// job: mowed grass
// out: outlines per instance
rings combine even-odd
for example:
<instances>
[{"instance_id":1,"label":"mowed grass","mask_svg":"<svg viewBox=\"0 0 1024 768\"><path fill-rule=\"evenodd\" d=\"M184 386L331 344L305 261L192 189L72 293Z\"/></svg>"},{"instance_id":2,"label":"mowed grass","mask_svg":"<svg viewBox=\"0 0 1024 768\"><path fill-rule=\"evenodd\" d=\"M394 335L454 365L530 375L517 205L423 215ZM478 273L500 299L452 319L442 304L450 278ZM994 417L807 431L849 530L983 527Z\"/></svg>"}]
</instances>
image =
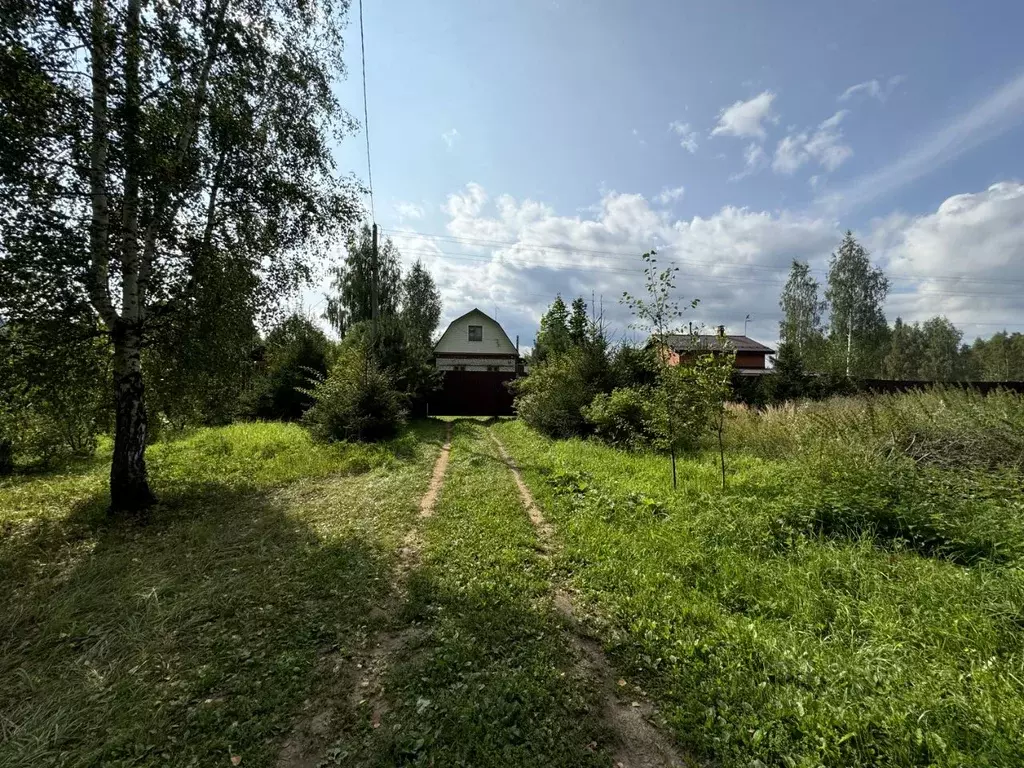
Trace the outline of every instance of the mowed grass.
<instances>
[{"instance_id":1,"label":"mowed grass","mask_svg":"<svg viewBox=\"0 0 1024 768\"><path fill-rule=\"evenodd\" d=\"M597 722L594 685L582 677L563 625L552 605L549 563L540 556L537 537L521 505L510 470L499 460L482 424L462 419L454 424L450 467L434 516L424 522L421 561L410 575L408 601L401 620L407 631L384 685L389 705L367 751L339 748L333 753L338 765L494 766L609 766L612 761L599 750L604 737Z\"/></svg>"},{"instance_id":2,"label":"mowed grass","mask_svg":"<svg viewBox=\"0 0 1024 768\"><path fill-rule=\"evenodd\" d=\"M323 684L323 658L342 658L372 630L371 609L391 591L397 550L416 513L444 432L436 423L421 423L393 442L373 447L314 445L299 426L268 423L204 429L154 445L147 451L153 485L161 500L145 526L105 521L107 459L104 455L51 472L14 476L0 484L0 765L229 765L233 755L248 765L272 765L306 698Z\"/></svg>"},{"instance_id":3,"label":"mowed grass","mask_svg":"<svg viewBox=\"0 0 1024 768\"><path fill-rule=\"evenodd\" d=\"M1021 557L1021 477L1012 440L1003 452L987 435L962 435L962 444L981 447L967 455L939 453L941 433L919 425L898 431L885 418L866 417L872 428L839 428L846 416L830 420L817 411L818 430L792 429L790 442L778 447L770 437L772 424L752 425L745 414L734 423L728 489L722 492L715 454L681 460L679 490L673 493L667 456L629 454L588 441L548 441L517 422L493 427L524 469L525 477L565 545L556 564L585 601L618 666L652 693L681 743L698 756L724 766L1024 766L1024 574ZM994 419L1011 425L1021 413L1019 402ZM838 407L864 410L863 402ZM765 439L747 440L752 430Z\"/></svg>"}]
</instances>

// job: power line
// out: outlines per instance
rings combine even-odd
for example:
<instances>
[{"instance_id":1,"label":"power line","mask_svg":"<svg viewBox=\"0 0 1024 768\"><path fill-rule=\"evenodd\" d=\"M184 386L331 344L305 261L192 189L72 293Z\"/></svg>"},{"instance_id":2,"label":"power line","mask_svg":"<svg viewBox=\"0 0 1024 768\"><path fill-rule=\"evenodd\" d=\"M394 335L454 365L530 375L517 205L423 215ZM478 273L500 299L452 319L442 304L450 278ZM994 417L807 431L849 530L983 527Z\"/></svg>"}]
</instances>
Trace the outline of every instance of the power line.
<instances>
[{"instance_id":1,"label":"power line","mask_svg":"<svg viewBox=\"0 0 1024 768\"><path fill-rule=\"evenodd\" d=\"M522 259L521 266L538 267L559 271L599 272L617 274L643 274L643 270L635 268L604 266L582 266L573 263L551 262L530 262ZM715 283L740 285L785 287L785 281L763 279L755 277L734 277L702 274L681 273L681 277ZM916 290L913 295L922 296L938 296L963 298L980 297L1016 297L1017 293L1001 292L972 292L929 290ZM404 253L423 255L441 256L451 259L479 262L492 262L491 256L449 252L438 250L409 248L402 248Z\"/></svg>"},{"instance_id":2,"label":"power line","mask_svg":"<svg viewBox=\"0 0 1024 768\"><path fill-rule=\"evenodd\" d=\"M387 230L393 235L464 244L498 248L516 247L527 250L548 251L558 251L597 257L632 257L636 255L636 250L624 251L614 251L582 248L555 244L516 242L424 233L406 230ZM932 275L904 273L896 275L887 275L891 280L908 281L933 280L1003 285L1012 284L1024 285L1024 281L1018 280L991 279L972 277L964 275ZM674 264L684 263L699 266L708 266L731 265L753 270L760 270L778 273L784 268L724 260L704 260L681 257ZM679 246L669 244L661 246L654 245L655 249L668 250L677 249ZM824 270L811 270L813 274L826 275Z\"/></svg>"},{"instance_id":3,"label":"power line","mask_svg":"<svg viewBox=\"0 0 1024 768\"><path fill-rule=\"evenodd\" d=\"M365 45L363 21L363 9L362 0L359 0L359 13L362 77L364 108L364 130L366 145L368 180L369 194L371 210L371 220L375 220L374 201L373 194L372 173L368 119L365 50Z\"/></svg>"}]
</instances>

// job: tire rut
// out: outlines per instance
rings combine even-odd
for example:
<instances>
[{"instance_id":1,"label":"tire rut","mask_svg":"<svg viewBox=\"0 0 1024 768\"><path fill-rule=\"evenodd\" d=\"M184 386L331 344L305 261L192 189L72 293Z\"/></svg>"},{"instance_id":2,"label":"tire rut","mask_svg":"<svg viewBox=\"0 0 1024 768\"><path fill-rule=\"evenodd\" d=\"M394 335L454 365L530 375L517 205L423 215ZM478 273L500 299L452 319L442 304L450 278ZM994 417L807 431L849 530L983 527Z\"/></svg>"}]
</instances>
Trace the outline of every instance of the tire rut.
<instances>
[{"instance_id":1,"label":"tire rut","mask_svg":"<svg viewBox=\"0 0 1024 768\"><path fill-rule=\"evenodd\" d=\"M618 768L681 768L694 764L680 754L670 738L655 726L651 719L656 717L656 710L650 702L640 699L624 700L618 689L624 686L624 681L618 681L600 643L586 634L577 618L572 597L567 591L556 587L553 596L553 605L571 629L570 640L578 658L581 670L588 679L593 680L600 693L601 721L616 738L611 757ZM535 529L545 555L549 555L554 547L554 529L547 521L522 478L521 471L497 436L489 429L488 435L495 446L503 463L509 468L519 491L522 505Z\"/></svg>"}]
</instances>

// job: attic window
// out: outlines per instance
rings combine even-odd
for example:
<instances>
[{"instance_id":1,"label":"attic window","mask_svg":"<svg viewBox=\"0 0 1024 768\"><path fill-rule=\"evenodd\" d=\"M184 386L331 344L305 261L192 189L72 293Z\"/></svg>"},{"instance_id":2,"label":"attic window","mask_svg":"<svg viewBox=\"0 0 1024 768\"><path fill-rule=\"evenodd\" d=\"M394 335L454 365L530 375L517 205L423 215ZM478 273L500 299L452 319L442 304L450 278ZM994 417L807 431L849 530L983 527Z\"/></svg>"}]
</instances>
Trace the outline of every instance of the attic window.
<instances>
[{"instance_id":1,"label":"attic window","mask_svg":"<svg viewBox=\"0 0 1024 768\"><path fill-rule=\"evenodd\" d=\"M482 325L469 325L469 331L468 340L472 342L473 341L482 341Z\"/></svg>"}]
</instances>

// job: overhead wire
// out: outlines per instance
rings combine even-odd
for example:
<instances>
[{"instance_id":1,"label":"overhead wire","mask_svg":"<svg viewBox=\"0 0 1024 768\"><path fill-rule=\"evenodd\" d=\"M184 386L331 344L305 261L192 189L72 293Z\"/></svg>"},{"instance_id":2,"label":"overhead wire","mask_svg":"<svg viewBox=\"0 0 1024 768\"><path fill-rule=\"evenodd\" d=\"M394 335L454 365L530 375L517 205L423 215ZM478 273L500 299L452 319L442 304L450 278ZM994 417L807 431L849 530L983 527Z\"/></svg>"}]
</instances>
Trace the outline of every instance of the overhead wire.
<instances>
[{"instance_id":1,"label":"overhead wire","mask_svg":"<svg viewBox=\"0 0 1024 768\"><path fill-rule=\"evenodd\" d=\"M405 237L422 239L428 242L437 241L474 246L498 248L509 248L514 247L526 250L549 251L558 251L597 257L636 257L636 250L616 251L583 248L550 243L534 243L518 241L506 241L418 232L409 230L398 230L388 229L389 234ZM900 274L887 275L891 280L908 281L932 280L1003 285L1010 284L1024 285L1024 280L987 279L964 275L918 274L904 272ZM718 266L723 265L736 266L752 270L760 270L778 273L782 268L727 260L704 260L685 257L677 257L677 264L688 264L698 266ZM670 244L662 246L654 246L655 250L671 251L679 247ZM813 274L826 275L823 270L810 270Z\"/></svg>"},{"instance_id":2,"label":"overhead wire","mask_svg":"<svg viewBox=\"0 0 1024 768\"><path fill-rule=\"evenodd\" d=\"M366 73L365 43L363 17L363 7L362 0L359 0L359 21L363 92L364 110L364 130L366 146L368 181L369 196L371 212L371 220L375 221L371 157L368 118L368 109Z\"/></svg>"}]
</instances>

